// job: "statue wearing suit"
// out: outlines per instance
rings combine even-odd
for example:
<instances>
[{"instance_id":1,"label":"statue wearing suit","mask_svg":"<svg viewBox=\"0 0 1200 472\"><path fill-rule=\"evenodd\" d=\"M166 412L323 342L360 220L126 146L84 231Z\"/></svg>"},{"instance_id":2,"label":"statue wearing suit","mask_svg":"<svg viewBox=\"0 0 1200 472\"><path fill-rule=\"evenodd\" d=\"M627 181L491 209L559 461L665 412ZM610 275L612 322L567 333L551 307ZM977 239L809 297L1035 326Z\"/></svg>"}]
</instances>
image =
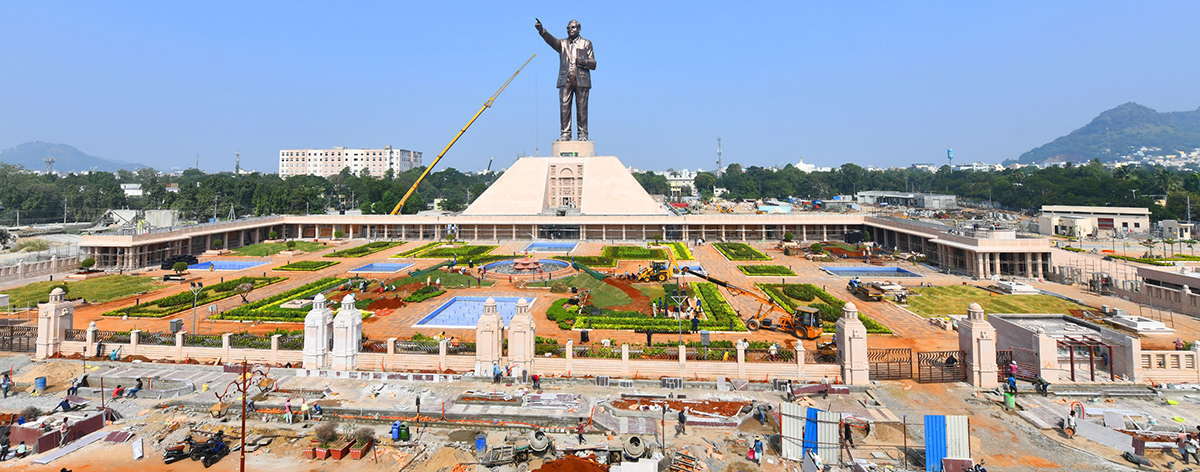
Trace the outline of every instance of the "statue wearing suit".
<instances>
[{"instance_id":1,"label":"statue wearing suit","mask_svg":"<svg viewBox=\"0 0 1200 472\"><path fill-rule=\"evenodd\" d=\"M590 71L595 69L596 65L591 42L579 36L580 26L579 21L571 20L567 27L568 37L563 39L556 38L544 29L538 20L535 27L546 43L560 53L560 67L556 86L559 90L561 132L560 141L571 141L571 104L574 99L576 110L576 117L578 122L577 139L581 141L588 141L588 97L591 86Z\"/></svg>"}]
</instances>

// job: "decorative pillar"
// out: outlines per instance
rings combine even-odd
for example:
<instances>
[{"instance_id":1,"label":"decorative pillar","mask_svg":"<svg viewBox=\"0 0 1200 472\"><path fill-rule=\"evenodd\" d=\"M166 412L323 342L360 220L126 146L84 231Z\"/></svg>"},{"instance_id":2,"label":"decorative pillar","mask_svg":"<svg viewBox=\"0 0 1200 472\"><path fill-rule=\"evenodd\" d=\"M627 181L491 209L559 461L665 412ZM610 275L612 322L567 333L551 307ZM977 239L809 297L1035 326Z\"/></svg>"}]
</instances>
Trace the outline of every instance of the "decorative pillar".
<instances>
[{"instance_id":1,"label":"decorative pillar","mask_svg":"<svg viewBox=\"0 0 1200 472\"><path fill-rule=\"evenodd\" d=\"M521 298L516 302L515 313L509 325L509 362L515 365L511 375L518 378L523 378L522 374L527 372L532 373L532 366L535 353L535 329L533 317L530 313L530 304L525 298Z\"/></svg>"},{"instance_id":2,"label":"decorative pillar","mask_svg":"<svg viewBox=\"0 0 1200 472\"><path fill-rule=\"evenodd\" d=\"M130 331L130 344L129 355L137 355L137 349L140 343L140 334L141 330L135 329Z\"/></svg>"},{"instance_id":3,"label":"decorative pillar","mask_svg":"<svg viewBox=\"0 0 1200 472\"><path fill-rule=\"evenodd\" d=\"M959 360L965 363L964 367L967 372L967 380L969 384L978 388L993 388L1000 385L997 377L998 367L996 363L996 331L985 318L983 309L977 302L969 305L967 318L959 321L958 326L959 348L963 353L963 359Z\"/></svg>"},{"instance_id":4,"label":"decorative pillar","mask_svg":"<svg viewBox=\"0 0 1200 472\"><path fill-rule=\"evenodd\" d=\"M797 366L797 379L803 379L804 377L806 354L806 350L801 342L797 342L795 345L795 355Z\"/></svg>"},{"instance_id":5,"label":"decorative pillar","mask_svg":"<svg viewBox=\"0 0 1200 472\"><path fill-rule=\"evenodd\" d=\"M333 338L332 369L337 370L356 370L358 353L362 338L362 314L355 306L355 299L352 293L343 298L340 309L333 319Z\"/></svg>"},{"instance_id":6,"label":"decorative pillar","mask_svg":"<svg viewBox=\"0 0 1200 472\"><path fill-rule=\"evenodd\" d=\"M84 357L96 354L95 348L97 340L97 333L98 329L94 321L91 321L86 331L86 341L87 347L85 348Z\"/></svg>"},{"instance_id":7,"label":"decorative pillar","mask_svg":"<svg viewBox=\"0 0 1200 472\"><path fill-rule=\"evenodd\" d=\"M304 319L303 369L323 369L329 364L329 350L331 346L333 337L333 311L327 307L327 302L323 294L317 294L313 301L312 308Z\"/></svg>"},{"instance_id":8,"label":"decorative pillar","mask_svg":"<svg viewBox=\"0 0 1200 472\"><path fill-rule=\"evenodd\" d=\"M630 370L629 361L629 348L628 344L622 344L621 347L622 370L622 374L628 375Z\"/></svg>"},{"instance_id":9,"label":"decorative pillar","mask_svg":"<svg viewBox=\"0 0 1200 472\"><path fill-rule=\"evenodd\" d=\"M737 355L737 362L738 378L744 379L746 377L745 354L746 344L740 341L735 343Z\"/></svg>"},{"instance_id":10,"label":"decorative pillar","mask_svg":"<svg viewBox=\"0 0 1200 472\"><path fill-rule=\"evenodd\" d=\"M490 296L484 302L484 312L479 319L476 329L476 362L475 371L476 375L490 378L492 374L492 365L501 362L503 343L503 321L498 311L496 300Z\"/></svg>"},{"instance_id":11,"label":"decorative pillar","mask_svg":"<svg viewBox=\"0 0 1200 472\"><path fill-rule=\"evenodd\" d=\"M62 342L65 337L65 331L73 326L73 304L65 299L65 293L59 286L50 291L48 303L38 303L38 331L36 345L35 358L42 359L52 357L60 352Z\"/></svg>"},{"instance_id":12,"label":"decorative pillar","mask_svg":"<svg viewBox=\"0 0 1200 472\"><path fill-rule=\"evenodd\" d=\"M836 330L839 351L842 356L842 373L844 382L848 385L869 385L869 374L868 347L865 327L858 317L858 311L856 305L848 301L843 308L842 317L837 321Z\"/></svg>"},{"instance_id":13,"label":"decorative pillar","mask_svg":"<svg viewBox=\"0 0 1200 472\"><path fill-rule=\"evenodd\" d=\"M1054 383L1060 380L1060 374L1061 370L1058 361L1058 354L1057 341L1045 332L1044 328L1038 327L1034 337L1033 343L1037 356L1038 365L1034 366L1033 372L1047 381L1047 382Z\"/></svg>"},{"instance_id":14,"label":"decorative pillar","mask_svg":"<svg viewBox=\"0 0 1200 472\"><path fill-rule=\"evenodd\" d=\"M222 353L221 360L224 362L231 362L231 341L232 333L222 333Z\"/></svg>"},{"instance_id":15,"label":"decorative pillar","mask_svg":"<svg viewBox=\"0 0 1200 472\"><path fill-rule=\"evenodd\" d=\"M679 377L685 377L686 367L686 354L687 350L685 345L681 344L678 347Z\"/></svg>"}]
</instances>

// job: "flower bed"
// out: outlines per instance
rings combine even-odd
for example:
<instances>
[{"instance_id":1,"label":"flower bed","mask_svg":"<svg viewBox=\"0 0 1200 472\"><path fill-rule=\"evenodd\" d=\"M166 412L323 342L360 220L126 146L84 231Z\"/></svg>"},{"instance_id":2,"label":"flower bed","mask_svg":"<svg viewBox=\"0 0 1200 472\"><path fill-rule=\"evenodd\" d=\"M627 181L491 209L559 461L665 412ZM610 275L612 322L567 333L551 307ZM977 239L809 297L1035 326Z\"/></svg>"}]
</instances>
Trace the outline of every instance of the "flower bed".
<instances>
[{"instance_id":1,"label":"flower bed","mask_svg":"<svg viewBox=\"0 0 1200 472\"><path fill-rule=\"evenodd\" d=\"M489 245L453 245L451 246L445 246L437 248L421 253L416 257L425 258L452 258L456 256L461 260L465 260L473 256L481 256L487 254L499 246Z\"/></svg>"},{"instance_id":2,"label":"flower bed","mask_svg":"<svg viewBox=\"0 0 1200 472\"><path fill-rule=\"evenodd\" d=\"M778 265L741 265L737 267L743 274L750 276L795 276L796 274L790 269L784 266Z\"/></svg>"},{"instance_id":3,"label":"flower bed","mask_svg":"<svg viewBox=\"0 0 1200 472\"><path fill-rule=\"evenodd\" d=\"M760 251L744 243L714 243L713 246L723 255L731 261L768 261L772 259Z\"/></svg>"},{"instance_id":4,"label":"flower bed","mask_svg":"<svg viewBox=\"0 0 1200 472\"><path fill-rule=\"evenodd\" d=\"M634 246L605 246L602 250L602 256L610 259L629 260L667 260L668 256L663 248L650 248Z\"/></svg>"},{"instance_id":5,"label":"flower bed","mask_svg":"<svg viewBox=\"0 0 1200 472\"><path fill-rule=\"evenodd\" d=\"M188 290L177 294L146 302L127 308L120 309L104 312L103 316L122 316L159 318L190 309L194 299L194 294ZM237 295L235 290L238 285L245 283L251 283L256 288L287 280L283 277L251 277L247 276L204 287L196 300L196 306L207 304Z\"/></svg>"},{"instance_id":6,"label":"flower bed","mask_svg":"<svg viewBox=\"0 0 1200 472\"><path fill-rule=\"evenodd\" d=\"M755 284L760 288L774 301L794 312L797 306L807 306L820 310L822 320L827 323L835 323L842 313L842 309L846 302L830 294L824 290L812 284ZM867 333L878 334L892 334L891 330L878 322L860 313L859 318L867 329ZM814 303L808 303L818 299L821 301Z\"/></svg>"},{"instance_id":7,"label":"flower bed","mask_svg":"<svg viewBox=\"0 0 1200 472\"><path fill-rule=\"evenodd\" d=\"M568 305L569 299L564 298L553 302L547 313L547 319L557 323L561 329L568 329L589 327L593 329L646 330L667 331L677 330L681 324L679 320L668 318L655 318L640 312L624 311L602 310L600 315L580 314L578 306ZM700 329L712 331L747 331L744 323L712 283L706 282L696 282L692 284L700 298L706 317L700 321ZM683 322L690 330L690 319Z\"/></svg>"},{"instance_id":8,"label":"flower bed","mask_svg":"<svg viewBox=\"0 0 1200 472\"><path fill-rule=\"evenodd\" d=\"M436 285L428 285L421 288L404 298L404 302L413 303L420 302L440 295L446 293L446 290L442 289Z\"/></svg>"},{"instance_id":9,"label":"flower bed","mask_svg":"<svg viewBox=\"0 0 1200 472\"><path fill-rule=\"evenodd\" d=\"M341 263L338 261L298 261L293 263L273 269L273 270L288 271L315 271Z\"/></svg>"},{"instance_id":10,"label":"flower bed","mask_svg":"<svg viewBox=\"0 0 1200 472\"><path fill-rule=\"evenodd\" d=\"M394 241L375 241L356 247L334 252L326 255L323 257L340 257L355 258L362 257L404 244L404 242Z\"/></svg>"},{"instance_id":11,"label":"flower bed","mask_svg":"<svg viewBox=\"0 0 1200 472\"><path fill-rule=\"evenodd\" d=\"M670 247L675 254L677 260L694 260L692 255L684 243L678 242L668 242L663 244Z\"/></svg>"}]
</instances>

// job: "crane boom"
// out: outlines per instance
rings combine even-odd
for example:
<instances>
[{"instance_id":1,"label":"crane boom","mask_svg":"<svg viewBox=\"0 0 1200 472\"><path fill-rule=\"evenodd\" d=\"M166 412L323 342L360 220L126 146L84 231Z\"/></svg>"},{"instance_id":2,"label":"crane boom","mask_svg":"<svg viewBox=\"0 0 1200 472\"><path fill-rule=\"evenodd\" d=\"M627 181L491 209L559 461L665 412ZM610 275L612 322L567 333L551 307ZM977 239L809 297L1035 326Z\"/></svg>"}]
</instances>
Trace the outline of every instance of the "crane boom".
<instances>
[{"instance_id":1,"label":"crane boom","mask_svg":"<svg viewBox=\"0 0 1200 472\"><path fill-rule=\"evenodd\" d=\"M390 214L395 215L399 213L408 199L414 192L418 186L440 160L481 114L486 109L491 107L493 103L505 89L536 55L534 54L493 94L468 122L445 147L428 167L423 172L410 188L401 200L394 208Z\"/></svg>"}]
</instances>

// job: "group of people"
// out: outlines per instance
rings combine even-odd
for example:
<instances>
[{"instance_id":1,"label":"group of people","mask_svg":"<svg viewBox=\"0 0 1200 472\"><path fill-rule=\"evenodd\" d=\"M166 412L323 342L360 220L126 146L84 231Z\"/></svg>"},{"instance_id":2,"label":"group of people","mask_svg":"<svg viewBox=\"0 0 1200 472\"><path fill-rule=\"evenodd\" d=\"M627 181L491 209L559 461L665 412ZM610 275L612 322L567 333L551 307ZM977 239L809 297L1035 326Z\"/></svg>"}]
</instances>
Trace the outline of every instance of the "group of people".
<instances>
[{"instance_id":1,"label":"group of people","mask_svg":"<svg viewBox=\"0 0 1200 472\"><path fill-rule=\"evenodd\" d=\"M11 448L11 441L9 436L9 432L6 431L0 439L0 461L4 461L8 458ZM26 456L30 451L30 450L23 440L15 449L15 453L14 458L20 458Z\"/></svg>"},{"instance_id":2,"label":"group of people","mask_svg":"<svg viewBox=\"0 0 1200 472\"><path fill-rule=\"evenodd\" d=\"M292 398L287 398L284 407L284 412L285 420L288 424L292 424L298 419L301 421L311 420L313 415L322 415L322 408L315 402L309 403L303 398L299 399L300 403L299 407L292 407ZM248 409L253 410L252 403L247 405Z\"/></svg>"},{"instance_id":3,"label":"group of people","mask_svg":"<svg viewBox=\"0 0 1200 472\"><path fill-rule=\"evenodd\" d=\"M1180 432L1178 436L1177 443L1178 451L1183 460L1184 464L1189 464L1189 458L1196 464L1200 464L1200 459L1197 455L1200 450L1200 426L1197 426L1197 433Z\"/></svg>"}]
</instances>

